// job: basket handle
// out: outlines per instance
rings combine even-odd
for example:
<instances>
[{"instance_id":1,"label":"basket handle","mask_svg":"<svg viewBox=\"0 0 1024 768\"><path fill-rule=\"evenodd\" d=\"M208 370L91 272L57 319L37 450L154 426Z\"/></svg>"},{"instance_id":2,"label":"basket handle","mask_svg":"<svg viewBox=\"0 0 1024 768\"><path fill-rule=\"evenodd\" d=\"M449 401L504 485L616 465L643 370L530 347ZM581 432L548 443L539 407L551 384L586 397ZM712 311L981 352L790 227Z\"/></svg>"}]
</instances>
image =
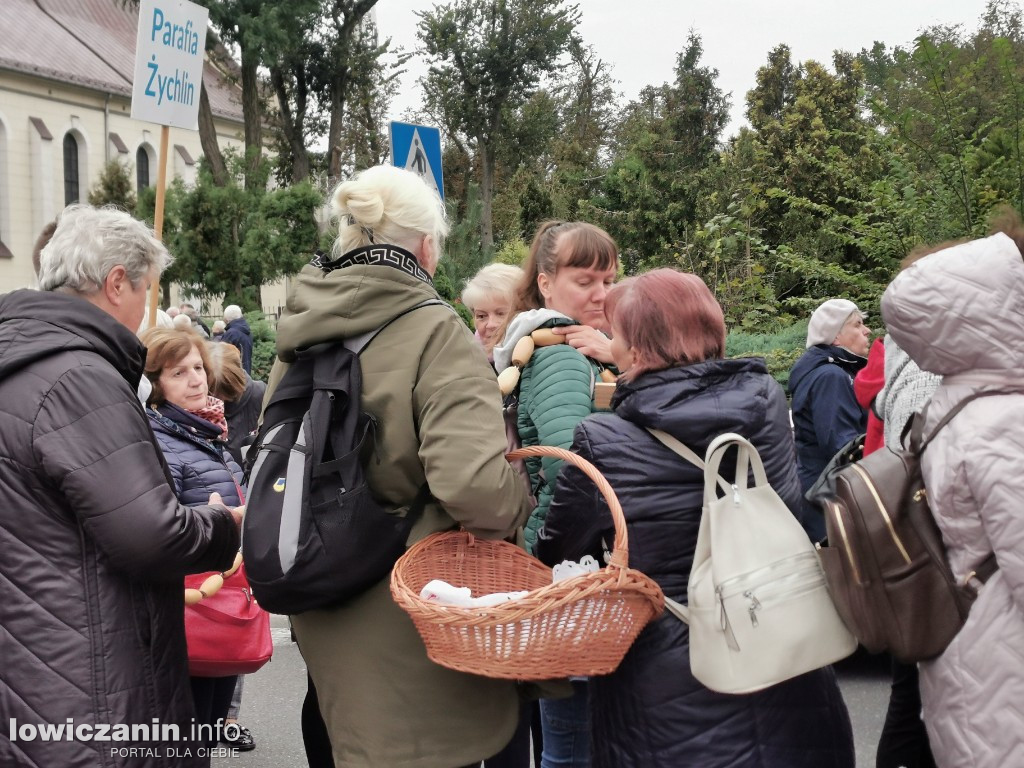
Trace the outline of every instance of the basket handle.
<instances>
[{"instance_id":1,"label":"basket handle","mask_svg":"<svg viewBox=\"0 0 1024 768\"><path fill-rule=\"evenodd\" d=\"M606 479L592 463L565 449L546 446L531 446L516 449L506 455L507 460L512 461L529 457L547 457L559 459L575 466L594 482L609 506L615 530L613 549L607 565L628 569L628 539L625 521L621 506L614 491Z\"/></svg>"}]
</instances>

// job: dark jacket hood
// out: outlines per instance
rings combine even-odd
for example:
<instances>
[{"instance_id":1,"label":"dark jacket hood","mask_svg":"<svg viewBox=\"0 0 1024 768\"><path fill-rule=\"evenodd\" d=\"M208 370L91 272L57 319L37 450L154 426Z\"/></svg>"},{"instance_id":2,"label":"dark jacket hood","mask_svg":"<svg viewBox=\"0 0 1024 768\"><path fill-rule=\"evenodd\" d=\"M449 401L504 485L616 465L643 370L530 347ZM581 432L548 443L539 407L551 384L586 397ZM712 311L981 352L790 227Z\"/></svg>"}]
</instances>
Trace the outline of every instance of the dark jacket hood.
<instances>
[{"instance_id":1,"label":"dark jacket hood","mask_svg":"<svg viewBox=\"0 0 1024 768\"><path fill-rule=\"evenodd\" d=\"M790 393L794 392L800 383L804 379L814 370L828 364L835 364L844 370L853 378L867 363L867 358L859 356L840 346L820 344L810 347L795 363L790 374L788 388Z\"/></svg>"},{"instance_id":2,"label":"dark jacket hood","mask_svg":"<svg viewBox=\"0 0 1024 768\"><path fill-rule=\"evenodd\" d=\"M112 365L134 390L137 386L145 363L146 349L134 334L109 314L82 298L65 294L24 289L0 296L0 378L4 378L39 360L61 352L78 350L96 353Z\"/></svg>"},{"instance_id":3,"label":"dark jacket hood","mask_svg":"<svg viewBox=\"0 0 1024 768\"><path fill-rule=\"evenodd\" d=\"M717 407L707 409L699 423L693 422L691 410L679 405L707 391L745 391L750 383L750 392L759 391L763 386L763 377L768 372L763 358L749 358L708 360L690 365L671 368L642 375L634 381L624 381L617 385L612 404L613 409L619 416L640 426L662 429L682 440L704 445L708 435L734 431L743 432L752 421L751 409L764 409L766 404L753 397L743 397L736 400L719 398ZM763 419L763 413L756 415Z\"/></svg>"}]
</instances>

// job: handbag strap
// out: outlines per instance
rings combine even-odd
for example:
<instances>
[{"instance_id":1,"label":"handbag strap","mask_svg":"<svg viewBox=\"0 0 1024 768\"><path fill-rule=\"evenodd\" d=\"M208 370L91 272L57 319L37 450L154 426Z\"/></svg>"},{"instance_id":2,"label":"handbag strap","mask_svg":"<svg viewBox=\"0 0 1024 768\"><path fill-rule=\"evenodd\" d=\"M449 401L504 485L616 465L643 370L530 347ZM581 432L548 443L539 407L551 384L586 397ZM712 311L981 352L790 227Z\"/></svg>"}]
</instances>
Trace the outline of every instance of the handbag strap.
<instances>
[{"instance_id":1,"label":"handbag strap","mask_svg":"<svg viewBox=\"0 0 1024 768\"><path fill-rule=\"evenodd\" d=\"M693 464L702 470L706 470L705 462L690 448L673 436L661 430L647 427L647 431L669 449L687 461ZM729 492L732 488L724 479L718 476L717 480L720 487L724 492Z\"/></svg>"},{"instance_id":2,"label":"handbag strap","mask_svg":"<svg viewBox=\"0 0 1024 768\"><path fill-rule=\"evenodd\" d=\"M664 431L648 427L647 431L666 447L684 459L705 472L705 485L707 482L707 468L705 462L691 449L676 438ZM665 608L679 620L685 624L689 625L689 611L688 606L665 596ZM717 476L717 482L722 491L728 493L732 488L721 476Z\"/></svg>"},{"instance_id":3,"label":"handbag strap","mask_svg":"<svg viewBox=\"0 0 1024 768\"><path fill-rule=\"evenodd\" d=\"M924 424L931 401L927 403L921 412L912 415L903 431L904 437L908 429L911 431L911 449L918 453L922 452L942 428L946 426L962 409L972 401L981 397L1010 394L1015 391L1007 389L983 390L975 392L963 398L956 403L939 422L926 439L923 435Z\"/></svg>"},{"instance_id":4,"label":"handbag strap","mask_svg":"<svg viewBox=\"0 0 1024 768\"><path fill-rule=\"evenodd\" d=\"M689 625L690 616L688 606L665 596L664 600L666 609L679 620L685 624Z\"/></svg>"}]
</instances>

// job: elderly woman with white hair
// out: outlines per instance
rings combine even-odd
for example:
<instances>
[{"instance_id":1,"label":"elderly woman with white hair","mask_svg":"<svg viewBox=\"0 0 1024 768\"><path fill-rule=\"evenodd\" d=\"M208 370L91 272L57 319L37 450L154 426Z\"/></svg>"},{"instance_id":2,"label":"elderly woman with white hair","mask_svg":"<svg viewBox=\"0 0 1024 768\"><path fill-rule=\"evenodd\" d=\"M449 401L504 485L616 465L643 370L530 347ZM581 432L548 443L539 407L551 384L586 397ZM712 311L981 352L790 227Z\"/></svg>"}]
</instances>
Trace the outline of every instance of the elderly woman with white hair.
<instances>
[{"instance_id":1,"label":"elderly woman with white hair","mask_svg":"<svg viewBox=\"0 0 1024 768\"><path fill-rule=\"evenodd\" d=\"M441 201L418 175L387 165L370 168L334 188L330 202L340 224L332 255L319 255L298 274L277 331L278 362L270 374L268 398L299 349L384 329L361 351L362 408L377 420L375 456L364 469L374 500L387 512L420 512L407 543L460 526L489 539L511 535L530 511L526 489L504 457L506 444L499 391L484 355L457 313L441 303L432 281L448 228ZM334 608L304 612L292 617L295 634L315 687L337 767L436 766L450 768L478 762L500 751L511 738L518 722L518 698L515 683L456 672L431 662L409 616L392 601L386 576L365 592Z\"/></svg>"},{"instance_id":2,"label":"elderly woman with white hair","mask_svg":"<svg viewBox=\"0 0 1024 768\"><path fill-rule=\"evenodd\" d=\"M239 306L233 304L226 307L224 311L225 328L219 341L231 344L239 350L241 356L243 368L247 374L251 374L253 341L250 327Z\"/></svg>"},{"instance_id":3,"label":"elderly woman with white hair","mask_svg":"<svg viewBox=\"0 0 1024 768\"><path fill-rule=\"evenodd\" d=\"M76 728L132 727L133 745L149 756L104 754L110 766L199 766L209 759L173 756L169 727L189 735L192 716L182 610L182 579L184 574L228 568L239 545L238 516L219 504L189 507L177 502L136 392L147 352L134 334L145 314L148 290L171 258L147 226L121 211L78 205L63 210L52 238L40 254L39 290L17 290L0 298L0 535L5 556L0 559L0 581L6 585L0 607L1 702L12 723L74 723ZM0 764L81 765L97 763L98 745L87 741L33 739L0 753Z\"/></svg>"},{"instance_id":4,"label":"elderly woman with white hair","mask_svg":"<svg viewBox=\"0 0 1024 768\"><path fill-rule=\"evenodd\" d=\"M193 328L193 324L190 318L187 315L179 314L173 318L171 322L171 328L178 330L191 331Z\"/></svg>"}]
</instances>

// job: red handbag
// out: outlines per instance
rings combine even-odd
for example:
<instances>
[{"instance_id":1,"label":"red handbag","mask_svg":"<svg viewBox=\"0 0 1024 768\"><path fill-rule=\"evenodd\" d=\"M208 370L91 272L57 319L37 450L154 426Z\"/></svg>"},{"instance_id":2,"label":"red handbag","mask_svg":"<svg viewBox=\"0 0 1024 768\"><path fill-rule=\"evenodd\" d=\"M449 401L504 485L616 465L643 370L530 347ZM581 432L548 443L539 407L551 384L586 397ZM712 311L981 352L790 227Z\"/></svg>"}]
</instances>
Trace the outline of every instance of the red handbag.
<instances>
[{"instance_id":1,"label":"red handbag","mask_svg":"<svg viewBox=\"0 0 1024 768\"><path fill-rule=\"evenodd\" d=\"M226 579L222 588L207 598L185 607L185 625L190 675L198 677L219 677L253 673L258 670L271 658L273 650L269 613L260 607L253 596L246 577L243 566ZM197 589L211 573L186 576L185 587Z\"/></svg>"}]
</instances>

